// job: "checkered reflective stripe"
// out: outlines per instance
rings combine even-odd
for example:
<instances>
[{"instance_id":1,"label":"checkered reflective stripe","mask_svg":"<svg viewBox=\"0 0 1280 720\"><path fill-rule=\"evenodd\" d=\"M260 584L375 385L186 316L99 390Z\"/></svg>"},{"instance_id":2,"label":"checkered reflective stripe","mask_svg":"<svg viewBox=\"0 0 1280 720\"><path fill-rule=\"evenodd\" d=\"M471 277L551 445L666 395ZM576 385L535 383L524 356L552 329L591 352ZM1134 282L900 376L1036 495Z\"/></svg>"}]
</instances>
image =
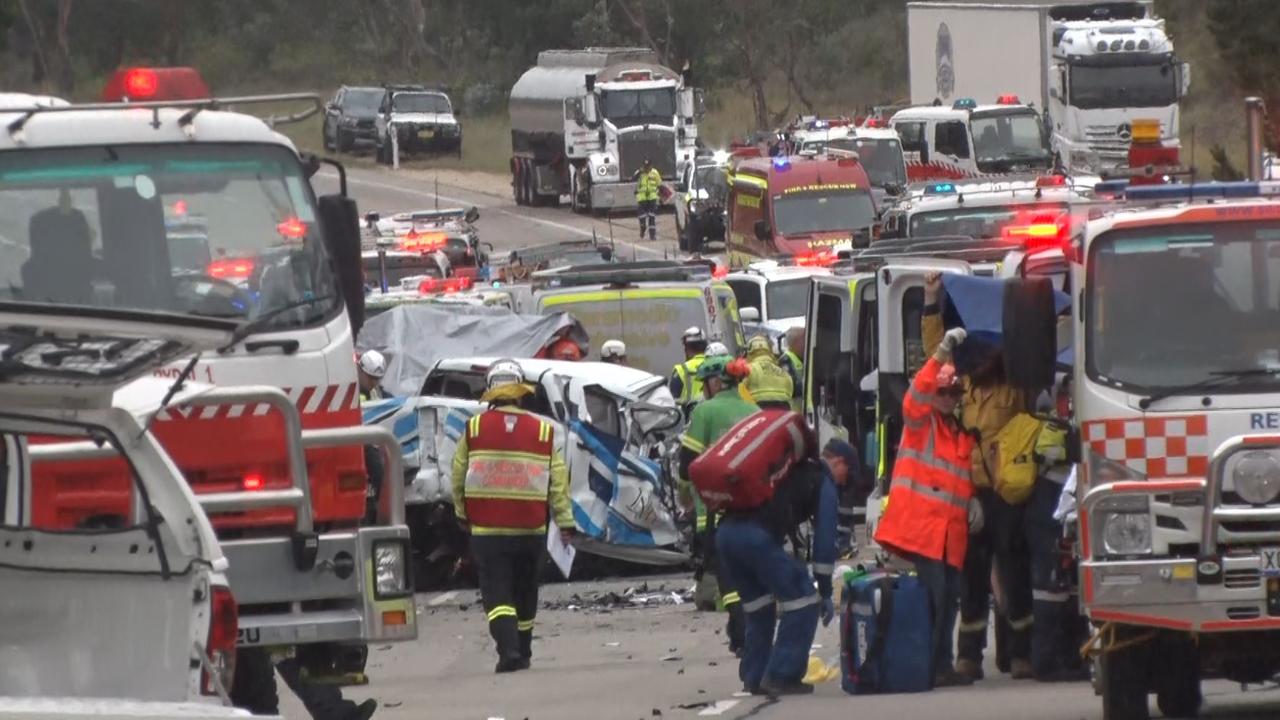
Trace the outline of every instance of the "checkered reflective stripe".
<instances>
[{"instance_id":1,"label":"checkered reflective stripe","mask_svg":"<svg viewBox=\"0 0 1280 720\"><path fill-rule=\"evenodd\" d=\"M359 409L359 394L355 383L341 385L289 387L280 388L295 404L302 415L336 412ZM197 407L179 407L163 409L156 418L161 421L178 419L195 420L210 420L241 417L245 415L262 416L270 412L272 406L265 404L246 404Z\"/></svg>"},{"instance_id":2,"label":"checkered reflective stripe","mask_svg":"<svg viewBox=\"0 0 1280 720\"><path fill-rule=\"evenodd\" d=\"M1092 451L1108 459L1125 465L1149 478L1204 477L1208 470L1210 450L1206 415L1189 415L1152 418L1110 419L1085 422L1083 427L1084 439Z\"/></svg>"}]
</instances>

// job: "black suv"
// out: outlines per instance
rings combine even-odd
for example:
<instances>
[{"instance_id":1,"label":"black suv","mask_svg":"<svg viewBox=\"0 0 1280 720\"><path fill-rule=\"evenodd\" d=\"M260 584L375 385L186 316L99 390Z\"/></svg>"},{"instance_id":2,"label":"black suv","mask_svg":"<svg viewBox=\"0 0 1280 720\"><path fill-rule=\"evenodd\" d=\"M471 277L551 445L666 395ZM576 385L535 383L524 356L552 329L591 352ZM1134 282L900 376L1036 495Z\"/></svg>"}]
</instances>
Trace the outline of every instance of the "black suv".
<instances>
[{"instance_id":1,"label":"black suv","mask_svg":"<svg viewBox=\"0 0 1280 720\"><path fill-rule=\"evenodd\" d=\"M345 152L352 149L358 141L377 142L375 121L385 90L377 87L351 87L343 86L326 105L322 131L324 149Z\"/></svg>"}]
</instances>

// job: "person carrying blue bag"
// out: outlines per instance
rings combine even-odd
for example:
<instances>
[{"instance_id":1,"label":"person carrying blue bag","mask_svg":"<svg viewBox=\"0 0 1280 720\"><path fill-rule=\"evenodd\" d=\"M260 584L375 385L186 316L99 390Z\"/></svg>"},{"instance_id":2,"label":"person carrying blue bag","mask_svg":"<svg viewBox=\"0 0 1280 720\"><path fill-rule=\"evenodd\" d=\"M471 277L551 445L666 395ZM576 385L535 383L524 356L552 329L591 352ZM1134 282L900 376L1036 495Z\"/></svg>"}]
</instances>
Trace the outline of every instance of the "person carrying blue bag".
<instances>
[{"instance_id":1,"label":"person carrying blue bag","mask_svg":"<svg viewBox=\"0 0 1280 720\"><path fill-rule=\"evenodd\" d=\"M810 458L796 465L786 480L778 484L771 499L756 510L727 511L715 537L722 568L739 591L746 617L745 647L738 671L747 693L772 696L809 694L814 687L802 682L819 619L827 626L834 617L831 576L835 559L839 485L843 485L858 461L855 449L845 441L835 439L824 448L821 459ZM813 528L811 555L813 574L783 546L786 537L793 536L798 525L811 520ZM789 408L789 400L783 399L778 409ZM761 410L768 410L768 402L761 402Z\"/></svg>"}]
</instances>

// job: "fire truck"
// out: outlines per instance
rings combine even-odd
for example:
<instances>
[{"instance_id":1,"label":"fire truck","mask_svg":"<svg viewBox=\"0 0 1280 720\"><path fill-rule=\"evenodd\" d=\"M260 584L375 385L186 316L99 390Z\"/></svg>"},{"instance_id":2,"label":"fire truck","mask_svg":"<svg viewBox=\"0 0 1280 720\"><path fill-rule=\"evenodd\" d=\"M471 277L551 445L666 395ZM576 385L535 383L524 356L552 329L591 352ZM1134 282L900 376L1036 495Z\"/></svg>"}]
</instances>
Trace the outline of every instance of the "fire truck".
<instances>
[{"instance_id":1,"label":"fire truck","mask_svg":"<svg viewBox=\"0 0 1280 720\"><path fill-rule=\"evenodd\" d=\"M1096 684L1107 719L1146 718L1152 691L1165 717L1192 717L1201 706L1200 679L1220 676L1242 683L1265 682L1280 672L1280 412L1280 351L1275 336L1280 310L1280 183L1257 182L1134 187L1125 192L1129 206L1087 222L1075 257L1073 285L1080 298L1075 310L1074 416L1079 427L1079 541L1081 602L1095 628Z\"/></svg>"},{"instance_id":2,"label":"fire truck","mask_svg":"<svg viewBox=\"0 0 1280 720\"><path fill-rule=\"evenodd\" d=\"M943 180L992 175L1045 171L1053 167L1053 157L1040 115L1034 108L1023 104L1015 95L1000 95L995 104L979 105L974 98L960 98L950 106L922 106L903 109L891 118L890 125L899 135L906 158L908 177L911 182L939 179Z\"/></svg>"},{"instance_id":3,"label":"fire truck","mask_svg":"<svg viewBox=\"0 0 1280 720\"><path fill-rule=\"evenodd\" d=\"M239 607L239 647L304 647L310 674L350 677L363 665L364 644L416 637L401 484L389 469L380 492L371 491L363 447L382 441L362 427L352 338L364 314L357 210L345 193L345 172L335 162L342 192L317 198L309 181L323 162L298 152L272 125L318 113L320 99L308 94L212 99L194 69L136 67L113 76L102 103L6 112L0 140L0 213L2 296L13 301L70 305L91 313L159 312L194 322L231 319L243 322L234 342L215 353L201 353L157 368L154 377L217 385L223 394L219 405L170 404L148 418L149 427L182 472L209 515L229 563L229 580ZM119 457L50 443L32 448L34 525L55 529L126 526L142 516L147 500L137 494ZM166 218L177 205L188 215L201 217L207 267L191 267L193 233L168 237ZM266 120L225 109L265 103L302 105L305 111ZM366 497L380 495L381 508L371 513Z\"/></svg>"}]
</instances>

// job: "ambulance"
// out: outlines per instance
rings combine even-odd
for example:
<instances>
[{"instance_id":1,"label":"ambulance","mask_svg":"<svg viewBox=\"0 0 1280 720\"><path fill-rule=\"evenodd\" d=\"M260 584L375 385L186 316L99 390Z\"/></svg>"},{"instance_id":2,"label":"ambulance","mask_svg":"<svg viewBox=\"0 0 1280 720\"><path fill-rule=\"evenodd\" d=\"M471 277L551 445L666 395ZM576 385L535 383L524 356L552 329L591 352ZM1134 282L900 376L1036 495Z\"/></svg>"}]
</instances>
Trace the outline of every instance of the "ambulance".
<instances>
[{"instance_id":1,"label":"ambulance","mask_svg":"<svg viewBox=\"0 0 1280 720\"><path fill-rule=\"evenodd\" d=\"M1280 387L1280 183L1256 182L1132 187L1126 194L1128 206L1089 221L1078 238L1072 281L1080 299L1074 310L1076 360L1073 382L1080 462L1078 479L1080 580L1082 605L1094 627L1095 680L1106 718L1146 718L1151 692L1165 717L1193 717L1202 705L1201 680L1218 677L1243 684L1268 682L1280 668Z\"/></svg>"},{"instance_id":2,"label":"ambulance","mask_svg":"<svg viewBox=\"0 0 1280 720\"><path fill-rule=\"evenodd\" d=\"M1015 95L1002 95L992 105L980 105L972 98L960 98L950 106L920 106L903 109L892 116L889 125L901 139L910 181L951 180L981 176L1046 171L1053 167L1053 156L1040 114L1032 107L1022 104Z\"/></svg>"}]
</instances>

